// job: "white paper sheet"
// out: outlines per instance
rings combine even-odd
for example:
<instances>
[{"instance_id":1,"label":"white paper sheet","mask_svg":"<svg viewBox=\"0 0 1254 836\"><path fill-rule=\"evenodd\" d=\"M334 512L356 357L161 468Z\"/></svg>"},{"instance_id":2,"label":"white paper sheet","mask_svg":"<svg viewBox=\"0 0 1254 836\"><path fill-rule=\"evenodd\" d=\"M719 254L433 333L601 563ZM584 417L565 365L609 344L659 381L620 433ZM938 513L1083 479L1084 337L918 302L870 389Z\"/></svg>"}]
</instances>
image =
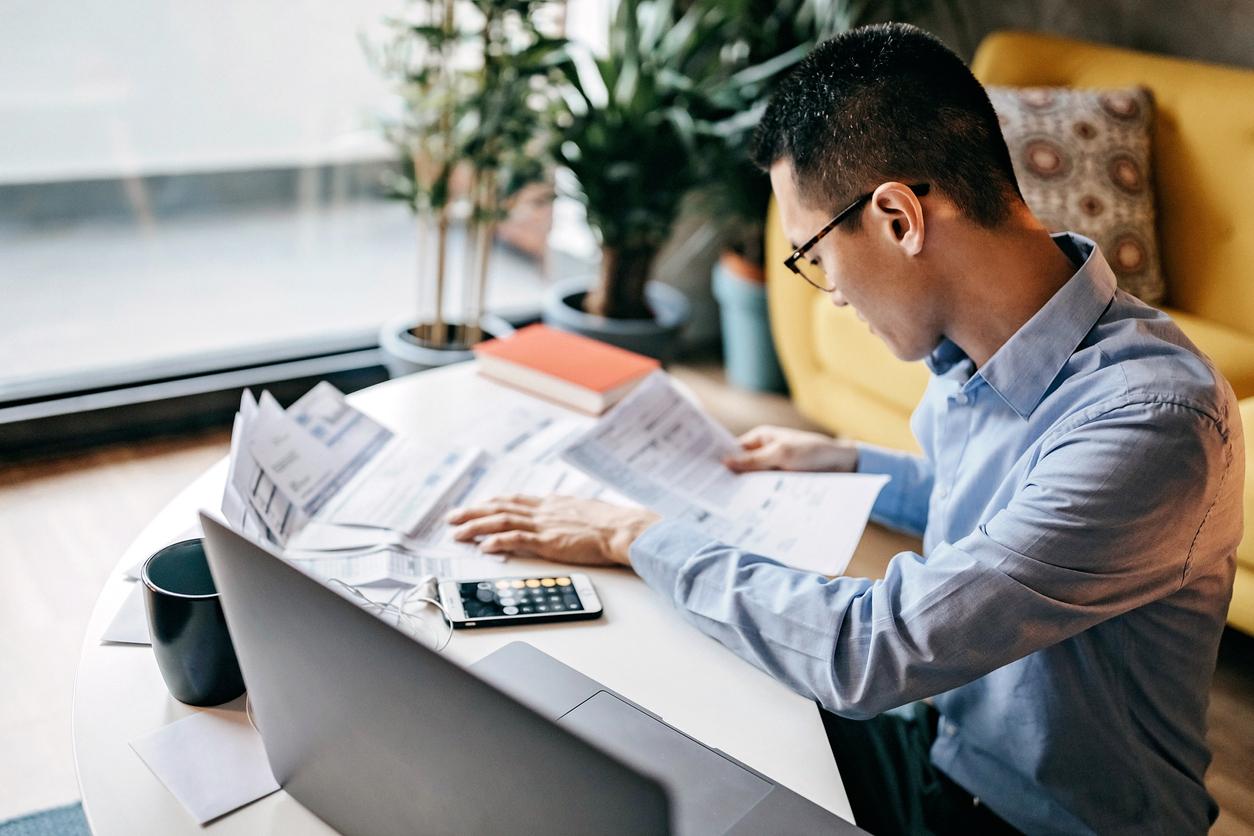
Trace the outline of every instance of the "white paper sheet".
<instances>
[{"instance_id":1,"label":"white paper sheet","mask_svg":"<svg viewBox=\"0 0 1254 836\"><path fill-rule=\"evenodd\" d=\"M435 509L476 464L483 452L477 449L426 448L404 440L397 440L384 448L366 468L344 487L319 517L323 522L392 530L411 538L417 537L419 530Z\"/></svg>"},{"instance_id":2,"label":"white paper sheet","mask_svg":"<svg viewBox=\"0 0 1254 836\"><path fill-rule=\"evenodd\" d=\"M330 489L334 482L340 462L320 441L294 422L268 392L263 392L259 401L256 422L252 429L248 450L261 468L284 496L311 515L332 495Z\"/></svg>"},{"instance_id":3,"label":"white paper sheet","mask_svg":"<svg viewBox=\"0 0 1254 836\"><path fill-rule=\"evenodd\" d=\"M289 540L284 552L285 556L293 557L307 554L351 552L392 545L400 545L405 537L399 532L373 527L336 524L315 519L310 521Z\"/></svg>"},{"instance_id":4,"label":"white paper sheet","mask_svg":"<svg viewBox=\"0 0 1254 836\"><path fill-rule=\"evenodd\" d=\"M264 472L250 450L257 422L258 406L250 391L245 390L242 396L240 409L236 416L232 436L229 471L222 506L223 515L236 531L258 540L282 544L294 533L302 528L307 518L278 488Z\"/></svg>"},{"instance_id":5,"label":"white paper sheet","mask_svg":"<svg viewBox=\"0 0 1254 836\"><path fill-rule=\"evenodd\" d=\"M224 516L234 529L255 539L273 540L269 527L249 501L250 494L261 472L247 450L251 416L255 413L256 405L249 390L245 390L241 399L241 410L235 415L232 432L228 474L221 509Z\"/></svg>"},{"instance_id":6,"label":"white paper sheet","mask_svg":"<svg viewBox=\"0 0 1254 836\"><path fill-rule=\"evenodd\" d=\"M646 379L637 389L589 430L579 436L563 451L563 460L664 516L682 516L691 510L694 497L703 496L713 505L724 503L736 490L734 477L721 463L722 457L737 448L735 439L674 388L666 374L659 372Z\"/></svg>"},{"instance_id":7,"label":"white paper sheet","mask_svg":"<svg viewBox=\"0 0 1254 836\"><path fill-rule=\"evenodd\" d=\"M499 574L500 557L483 555L473 544L455 542L445 516L453 508L509 494L564 495L622 498L559 458L571 435L594 423L514 393L504 393L496 409L469 420L461 429L432 446L395 435L348 405L342 394L328 384L320 384L285 412L267 392L258 401L245 391L234 426L228 484L223 497L223 514L235 529L257 540L278 544L285 558L316 577L359 585L413 583L424 576L465 577Z\"/></svg>"},{"instance_id":8,"label":"white paper sheet","mask_svg":"<svg viewBox=\"0 0 1254 836\"><path fill-rule=\"evenodd\" d=\"M245 391L234 426L230 469L222 507L233 528L249 536L300 552L354 550L403 542L473 554L473 549L451 542L443 522L444 512L463 502L499 458L565 469L570 480L576 472L557 458L572 433L589 425L589 419L569 417L521 395L505 393L497 410L474 419L436 446L420 445L398 436L348 405L342 394L323 382L285 411L265 392L258 403ZM505 481L495 480L503 489L543 488L550 476L519 477L517 467L508 467Z\"/></svg>"},{"instance_id":9,"label":"white paper sheet","mask_svg":"<svg viewBox=\"0 0 1254 836\"><path fill-rule=\"evenodd\" d=\"M329 383L321 382L288 408L285 415L322 445L332 464L334 472L329 483L319 492L328 499L356 475L395 436L391 431L364 413L350 406L343 395ZM315 501L315 508L305 507L306 512L312 513L328 500Z\"/></svg>"},{"instance_id":10,"label":"white paper sheet","mask_svg":"<svg viewBox=\"0 0 1254 836\"><path fill-rule=\"evenodd\" d=\"M441 579L491 577L501 574L501 559L475 552L468 556L420 554L397 547L383 547L367 551L354 553L333 553L289 555L287 559L303 571L323 581L337 580L354 587L378 584L414 585L431 576Z\"/></svg>"},{"instance_id":11,"label":"white paper sheet","mask_svg":"<svg viewBox=\"0 0 1254 836\"><path fill-rule=\"evenodd\" d=\"M202 711L172 723L132 742L131 747L199 824L204 824L278 790L279 786L270 769L261 739L242 709Z\"/></svg>"},{"instance_id":12,"label":"white paper sheet","mask_svg":"<svg viewBox=\"0 0 1254 836\"><path fill-rule=\"evenodd\" d=\"M104 642L142 645L151 645L151 640L143 597L143 586L139 583L133 583L132 587L117 613L102 635L100 640Z\"/></svg>"},{"instance_id":13,"label":"white paper sheet","mask_svg":"<svg viewBox=\"0 0 1254 836\"><path fill-rule=\"evenodd\" d=\"M244 421L246 435L239 452L247 451L265 476L273 483L269 492L255 480L247 493L253 505L282 543L301 526L291 524L287 509L272 510L274 498L287 500L306 517L312 517L337 496L345 485L375 458L392 436L391 431L349 406L340 393L327 383L321 383L285 412L268 392L264 392L257 406L255 419ZM245 481L237 477L235 484Z\"/></svg>"},{"instance_id":14,"label":"white paper sheet","mask_svg":"<svg viewBox=\"0 0 1254 836\"><path fill-rule=\"evenodd\" d=\"M576 437L563 453L563 459L597 480L666 517L687 520L721 541L756 551L797 568L832 575L843 572L860 539L873 504L887 477L863 474L807 474L775 472L735 475L722 464L723 457L740 449L735 439L673 385L668 375L658 371L588 431Z\"/></svg>"},{"instance_id":15,"label":"white paper sheet","mask_svg":"<svg viewBox=\"0 0 1254 836\"><path fill-rule=\"evenodd\" d=\"M319 515L318 520L345 526L377 527L401 532L411 544L427 544L443 541L444 515L448 510L475 500L508 493L544 493L562 487L562 481L587 480L558 459L573 432L587 425L582 420L561 418L515 403L484 419L470 422L465 429L445 438L439 447L423 446L402 438L393 439ZM311 541L309 534L299 539L307 547ZM342 534L329 536L329 540L348 537Z\"/></svg>"},{"instance_id":16,"label":"white paper sheet","mask_svg":"<svg viewBox=\"0 0 1254 836\"><path fill-rule=\"evenodd\" d=\"M553 463L559 461L561 453L571 437L592 425L592 419L584 417L559 416L552 414L552 407L541 407L528 403L512 403L507 401L500 411L495 410L468 424L464 429L447 439L448 445L460 447L478 447L495 456L505 456L537 464Z\"/></svg>"}]
</instances>

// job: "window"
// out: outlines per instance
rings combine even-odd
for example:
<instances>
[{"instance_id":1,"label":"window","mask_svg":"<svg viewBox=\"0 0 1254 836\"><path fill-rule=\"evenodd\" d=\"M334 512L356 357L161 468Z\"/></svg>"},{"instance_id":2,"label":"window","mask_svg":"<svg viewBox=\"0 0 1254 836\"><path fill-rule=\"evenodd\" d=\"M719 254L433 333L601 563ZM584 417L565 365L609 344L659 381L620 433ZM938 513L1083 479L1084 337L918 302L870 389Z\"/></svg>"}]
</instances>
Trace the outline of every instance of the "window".
<instances>
[{"instance_id":1,"label":"window","mask_svg":"<svg viewBox=\"0 0 1254 836\"><path fill-rule=\"evenodd\" d=\"M275 4L230 0L204 5L148 0L101 6L50 0L10 9L0 33L0 126L0 407L69 393L372 347L381 322L416 307L417 235L406 207L379 194L379 173L392 155L374 128L374 118L387 103L386 86L370 66L360 39L399 5L393 0ZM536 309L546 276L543 267L506 248L495 261L488 307L505 313ZM596 33L604 26L603 2L571 9L571 28Z\"/></svg>"}]
</instances>

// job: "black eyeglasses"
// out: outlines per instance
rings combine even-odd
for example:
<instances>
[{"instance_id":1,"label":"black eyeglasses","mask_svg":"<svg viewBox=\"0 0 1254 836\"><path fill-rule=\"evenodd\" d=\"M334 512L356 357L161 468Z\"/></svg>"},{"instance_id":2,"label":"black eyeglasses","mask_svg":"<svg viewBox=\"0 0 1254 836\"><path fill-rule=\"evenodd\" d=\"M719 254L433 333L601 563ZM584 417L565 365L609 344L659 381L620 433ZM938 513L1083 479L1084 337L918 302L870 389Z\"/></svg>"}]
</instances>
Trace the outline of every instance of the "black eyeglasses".
<instances>
[{"instance_id":1,"label":"black eyeglasses","mask_svg":"<svg viewBox=\"0 0 1254 836\"><path fill-rule=\"evenodd\" d=\"M874 192L870 192L859 197L834 217L810 239L795 250L784 262L787 268L816 288L825 292L829 292L833 289L824 283L818 282L798 266L798 262L821 240L845 219L863 207L873 196ZM924 196L931 190L928 183L911 184L907 187L918 197ZM817 262L810 258L810 263L817 266Z\"/></svg>"}]
</instances>

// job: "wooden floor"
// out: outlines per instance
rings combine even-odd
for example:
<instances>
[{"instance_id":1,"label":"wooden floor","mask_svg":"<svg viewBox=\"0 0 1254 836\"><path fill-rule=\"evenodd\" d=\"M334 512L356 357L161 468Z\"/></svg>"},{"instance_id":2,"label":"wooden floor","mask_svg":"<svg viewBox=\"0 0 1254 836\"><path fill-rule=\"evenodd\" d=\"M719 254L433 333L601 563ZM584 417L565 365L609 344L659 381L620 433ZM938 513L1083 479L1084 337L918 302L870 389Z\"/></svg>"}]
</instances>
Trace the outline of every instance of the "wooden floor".
<instances>
[{"instance_id":1,"label":"wooden floor","mask_svg":"<svg viewBox=\"0 0 1254 836\"><path fill-rule=\"evenodd\" d=\"M74 676L86 625L98 593L129 542L176 493L227 451L228 436L221 432L184 439L153 441L19 466L0 466L0 673L0 819L78 799L71 743L71 701Z\"/></svg>"},{"instance_id":2,"label":"wooden floor","mask_svg":"<svg viewBox=\"0 0 1254 836\"><path fill-rule=\"evenodd\" d=\"M70 740L70 709L74 673L85 626L97 593L127 544L176 492L227 452L228 437L220 432L179 439L152 441L0 469L0 660L0 820L78 798ZM1215 758L1206 780L1222 809L1212 834L1254 834L1254 639L1231 631L1224 637L1212 692L1209 735ZM807 426L783 397L745 394L725 386L715 366L704 365L673 370L734 433L761 423ZM874 577L883 571L884 555L909 546L909 539L870 528L850 572Z\"/></svg>"}]
</instances>

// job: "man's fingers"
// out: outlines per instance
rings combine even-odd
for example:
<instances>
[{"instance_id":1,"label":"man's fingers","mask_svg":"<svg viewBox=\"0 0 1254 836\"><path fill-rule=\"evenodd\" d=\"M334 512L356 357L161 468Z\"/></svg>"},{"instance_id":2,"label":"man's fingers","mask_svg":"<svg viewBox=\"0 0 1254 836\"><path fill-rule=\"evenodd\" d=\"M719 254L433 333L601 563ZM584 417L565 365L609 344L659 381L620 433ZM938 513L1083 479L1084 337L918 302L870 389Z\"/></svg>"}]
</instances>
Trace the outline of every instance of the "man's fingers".
<instances>
[{"instance_id":1,"label":"man's fingers","mask_svg":"<svg viewBox=\"0 0 1254 836\"><path fill-rule=\"evenodd\" d=\"M764 427L757 427L746 432L737 439L738 442L744 450L753 450L761 447L769 441L769 431Z\"/></svg>"},{"instance_id":2,"label":"man's fingers","mask_svg":"<svg viewBox=\"0 0 1254 836\"><path fill-rule=\"evenodd\" d=\"M527 515L535 505L515 501L514 497L491 500L481 505L455 509L446 516L446 521L450 524L456 525L476 519L492 515L505 514L516 514Z\"/></svg>"},{"instance_id":3,"label":"man's fingers","mask_svg":"<svg viewBox=\"0 0 1254 836\"><path fill-rule=\"evenodd\" d=\"M776 465L775 459L776 453L774 446L766 446L729 459L725 462L729 468L736 472L744 472L773 469Z\"/></svg>"},{"instance_id":4,"label":"man's fingers","mask_svg":"<svg viewBox=\"0 0 1254 836\"><path fill-rule=\"evenodd\" d=\"M741 447L741 451L724 457L723 462L727 467L735 472L762 469L755 457L766 446L770 444L770 433L768 427L760 426L741 435L737 440Z\"/></svg>"},{"instance_id":5,"label":"man's fingers","mask_svg":"<svg viewBox=\"0 0 1254 836\"><path fill-rule=\"evenodd\" d=\"M487 537L479 544L480 549L487 553L537 554L543 543L540 535L533 532L521 531L509 531Z\"/></svg>"},{"instance_id":6,"label":"man's fingers","mask_svg":"<svg viewBox=\"0 0 1254 836\"><path fill-rule=\"evenodd\" d=\"M498 498L499 501L509 504L518 505L528 507L535 507L541 504L544 498L536 496L521 494L516 494Z\"/></svg>"},{"instance_id":7,"label":"man's fingers","mask_svg":"<svg viewBox=\"0 0 1254 836\"><path fill-rule=\"evenodd\" d=\"M455 539L463 542L472 540L477 537L505 532L535 532L535 523L529 516L513 513L499 513L477 518L459 526L453 533Z\"/></svg>"}]
</instances>

